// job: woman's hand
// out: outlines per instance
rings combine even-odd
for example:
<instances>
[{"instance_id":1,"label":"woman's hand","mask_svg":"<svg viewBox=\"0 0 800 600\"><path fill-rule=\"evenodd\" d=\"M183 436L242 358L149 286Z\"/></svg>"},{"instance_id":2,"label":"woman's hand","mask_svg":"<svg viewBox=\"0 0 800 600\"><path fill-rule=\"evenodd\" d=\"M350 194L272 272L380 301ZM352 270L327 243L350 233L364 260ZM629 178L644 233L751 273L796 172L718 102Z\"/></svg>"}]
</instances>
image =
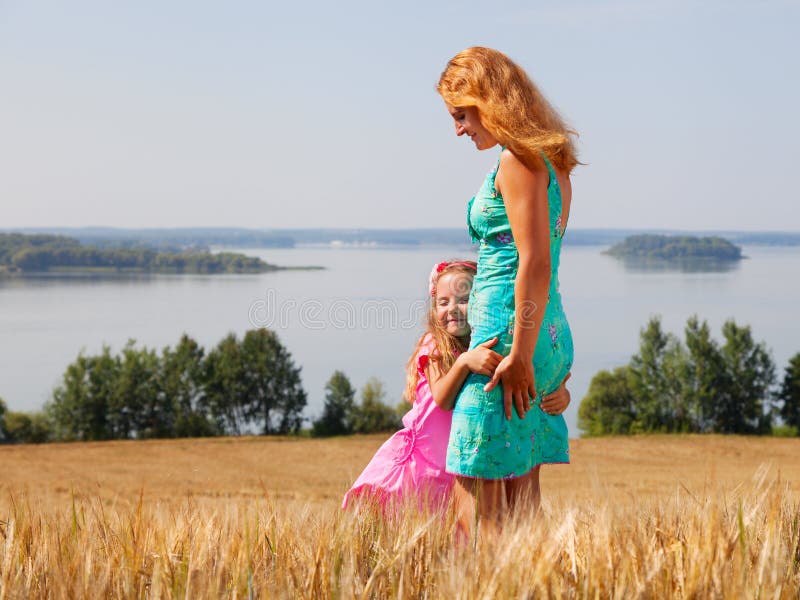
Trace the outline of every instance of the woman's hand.
<instances>
[{"instance_id":1,"label":"woman's hand","mask_svg":"<svg viewBox=\"0 0 800 600\"><path fill-rule=\"evenodd\" d=\"M572 375L568 373L558 389L553 393L543 397L540 407L544 413L551 415L558 415L563 413L571 402L571 396L569 391L566 387L566 383Z\"/></svg>"},{"instance_id":2,"label":"woman's hand","mask_svg":"<svg viewBox=\"0 0 800 600\"><path fill-rule=\"evenodd\" d=\"M502 383L504 408L506 418L510 420L512 415L511 411L512 401L520 418L524 418L531 405L531 399L536 397L533 366L530 360L526 361L513 352L502 359L496 369L490 382L484 387L484 391L491 391L498 383Z\"/></svg>"},{"instance_id":3,"label":"woman's hand","mask_svg":"<svg viewBox=\"0 0 800 600\"><path fill-rule=\"evenodd\" d=\"M464 363L471 372L484 375L489 377L493 376L498 365L504 357L490 349L497 343L499 338L495 337L490 340L479 345L472 350L462 354Z\"/></svg>"}]
</instances>

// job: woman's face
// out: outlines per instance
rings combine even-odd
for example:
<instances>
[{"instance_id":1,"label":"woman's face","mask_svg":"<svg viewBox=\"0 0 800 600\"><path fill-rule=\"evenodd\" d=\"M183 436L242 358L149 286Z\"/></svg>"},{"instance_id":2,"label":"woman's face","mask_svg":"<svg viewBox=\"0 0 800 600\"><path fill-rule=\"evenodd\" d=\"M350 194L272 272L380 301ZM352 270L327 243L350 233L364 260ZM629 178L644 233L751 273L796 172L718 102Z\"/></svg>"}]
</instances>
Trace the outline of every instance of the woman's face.
<instances>
[{"instance_id":1,"label":"woman's face","mask_svg":"<svg viewBox=\"0 0 800 600\"><path fill-rule=\"evenodd\" d=\"M478 109L474 106L466 107L457 107L446 103L448 111L454 120L457 137L465 134L470 137L478 150L485 150L494 147L498 142L486 128L484 128L480 120Z\"/></svg>"}]
</instances>

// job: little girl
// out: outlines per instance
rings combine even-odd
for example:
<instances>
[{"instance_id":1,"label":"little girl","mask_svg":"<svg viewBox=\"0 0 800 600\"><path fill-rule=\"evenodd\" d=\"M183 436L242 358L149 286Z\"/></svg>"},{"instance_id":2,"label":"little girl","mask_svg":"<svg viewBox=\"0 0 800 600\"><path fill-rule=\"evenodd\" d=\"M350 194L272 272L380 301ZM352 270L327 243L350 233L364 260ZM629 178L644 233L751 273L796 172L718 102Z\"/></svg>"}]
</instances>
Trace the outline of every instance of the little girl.
<instances>
[{"instance_id":1,"label":"little girl","mask_svg":"<svg viewBox=\"0 0 800 600\"><path fill-rule=\"evenodd\" d=\"M475 261L454 261L437 263L431 271L429 282L430 307L427 318L427 330L418 341L407 366L407 384L405 397L413 400L412 408L402 419L404 427L384 443L344 497L343 509L357 497L366 494L385 508L387 503L412 495L425 500L433 508L448 501L454 478L444 470L452 415L451 410L459 389L470 372L491 376L503 357L491 349L498 340L494 338L469 351L470 329L467 323L467 305L476 269ZM549 410L561 413L569 402L569 393L563 383L561 387L545 399L549 404Z\"/></svg>"}]
</instances>

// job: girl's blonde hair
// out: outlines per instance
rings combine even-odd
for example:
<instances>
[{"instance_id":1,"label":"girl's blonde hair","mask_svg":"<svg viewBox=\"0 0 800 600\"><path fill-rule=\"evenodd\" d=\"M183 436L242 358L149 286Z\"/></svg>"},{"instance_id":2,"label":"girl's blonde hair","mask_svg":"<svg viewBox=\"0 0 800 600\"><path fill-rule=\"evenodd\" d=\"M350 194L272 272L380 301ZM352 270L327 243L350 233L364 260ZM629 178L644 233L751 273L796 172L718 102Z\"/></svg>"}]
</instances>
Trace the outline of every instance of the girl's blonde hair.
<instances>
[{"instance_id":1,"label":"girl's blonde hair","mask_svg":"<svg viewBox=\"0 0 800 600\"><path fill-rule=\"evenodd\" d=\"M432 291L430 297L430 303L426 319L426 330L417 342L414 351L406 364L407 379L404 397L409 403L414 404L417 385L419 381L419 373L417 369L418 353L429 333L432 337L436 348L430 355L429 360L436 363L442 374L447 373L453 365L458 355L468 349L470 340L470 335L460 338L448 333L439 321L436 314L436 307L437 298L435 293L437 281L442 275L458 273L470 276L470 286L477 269L477 264L473 261L453 261L446 263L441 263L434 268L430 282Z\"/></svg>"},{"instance_id":2,"label":"girl's blonde hair","mask_svg":"<svg viewBox=\"0 0 800 600\"><path fill-rule=\"evenodd\" d=\"M449 61L439 80L437 91L447 103L455 107L477 107L482 124L500 144L508 148L528 166L532 168L541 164L541 152L545 154L552 164L568 173L579 163L573 141L577 133L566 125L558 113L544 97L522 68L500 51L484 47L471 47L459 53Z\"/></svg>"}]
</instances>

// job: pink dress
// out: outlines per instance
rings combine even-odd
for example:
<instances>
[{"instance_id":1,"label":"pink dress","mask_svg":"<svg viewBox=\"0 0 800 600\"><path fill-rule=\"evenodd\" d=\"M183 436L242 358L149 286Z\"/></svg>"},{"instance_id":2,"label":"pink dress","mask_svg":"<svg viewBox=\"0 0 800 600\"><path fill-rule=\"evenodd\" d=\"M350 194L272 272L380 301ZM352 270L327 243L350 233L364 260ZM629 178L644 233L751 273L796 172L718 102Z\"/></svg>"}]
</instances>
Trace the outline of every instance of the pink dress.
<instances>
[{"instance_id":1,"label":"pink dress","mask_svg":"<svg viewBox=\"0 0 800 600\"><path fill-rule=\"evenodd\" d=\"M444 470L452 416L452 412L440 409L435 403L424 370L435 347L432 336L427 333L416 357L419 379L412 408L402 419L404 428L393 435L383 444L344 497L342 505L344 509L361 494L369 494L385 508L388 502L412 495L424 498L432 505L441 505L447 501L455 478Z\"/></svg>"}]
</instances>

